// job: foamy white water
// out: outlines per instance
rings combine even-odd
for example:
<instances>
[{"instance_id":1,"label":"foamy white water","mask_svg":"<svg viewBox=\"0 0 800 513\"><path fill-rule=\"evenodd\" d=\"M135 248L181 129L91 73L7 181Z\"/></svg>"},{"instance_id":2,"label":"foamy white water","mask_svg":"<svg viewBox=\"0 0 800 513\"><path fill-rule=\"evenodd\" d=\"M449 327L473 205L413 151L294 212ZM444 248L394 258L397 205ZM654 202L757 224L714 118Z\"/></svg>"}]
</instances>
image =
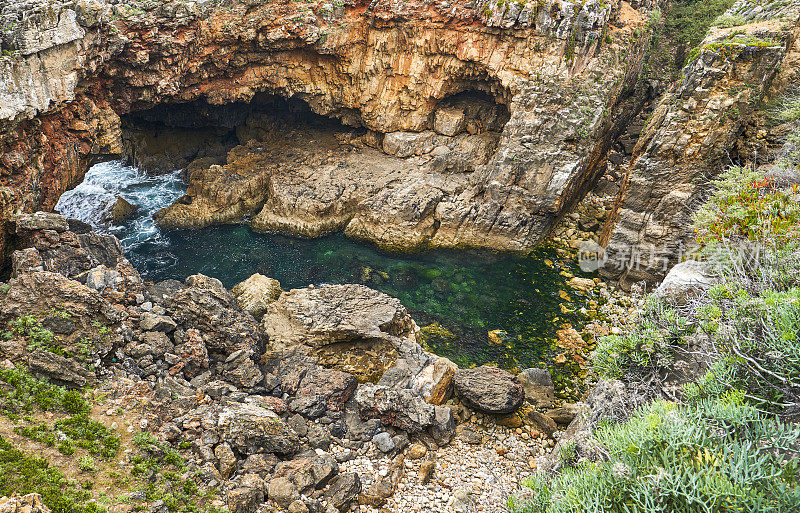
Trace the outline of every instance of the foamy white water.
<instances>
[{"instance_id":1,"label":"foamy white water","mask_svg":"<svg viewBox=\"0 0 800 513\"><path fill-rule=\"evenodd\" d=\"M158 244L162 236L151 216L160 209L171 204L185 192L185 183L179 179L179 171L157 176L149 176L144 172L135 167L123 165L120 161L111 161L93 165L87 173L83 183L62 195L55 209L67 218L74 218L92 225L96 231L116 234L125 249L145 242ZM119 226L112 225L108 214L117 197L121 197L138 207L136 214Z\"/></svg>"}]
</instances>

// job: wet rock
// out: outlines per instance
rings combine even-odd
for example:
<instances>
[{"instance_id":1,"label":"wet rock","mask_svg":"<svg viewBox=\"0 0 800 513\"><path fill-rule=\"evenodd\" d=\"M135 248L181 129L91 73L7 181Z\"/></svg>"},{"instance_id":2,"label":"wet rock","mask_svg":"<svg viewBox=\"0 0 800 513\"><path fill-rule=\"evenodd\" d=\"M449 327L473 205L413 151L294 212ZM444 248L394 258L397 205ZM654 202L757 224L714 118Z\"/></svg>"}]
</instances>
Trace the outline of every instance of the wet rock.
<instances>
[{"instance_id":1,"label":"wet rock","mask_svg":"<svg viewBox=\"0 0 800 513\"><path fill-rule=\"evenodd\" d=\"M119 195L116 200L110 211L111 221L115 224L119 224L123 221L131 217L137 211L138 207L132 204Z\"/></svg>"},{"instance_id":2,"label":"wet rock","mask_svg":"<svg viewBox=\"0 0 800 513\"><path fill-rule=\"evenodd\" d=\"M518 379L506 371L494 367L482 366L474 369L460 369L455 373L454 384L456 393L471 407L481 412L497 414L510 413L519 407L524 399L524 391Z\"/></svg>"},{"instance_id":3,"label":"wet rock","mask_svg":"<svg viewBox=\"0 0 800 513\"><path fill-rule=\"evenodd\" d=\"M219 415L218 425L225 440L242 453L253 454L261 452L290 455L296 452L299 447L299 438L278 415L270 410L251 404L233 404L225 409Z\"/></svg>"},{"instance_id":4,"label":"wet rock","mask_svg":"<svg viewBox=\"0 0 800 513\"><path fill-rule=\"evenodd\" d=\"M552 407L555 399L555 389L549 372L545 369L531 368L522 371L517 376L523 388L525 395L525 399L529 402L538 407Z\"/></svg>"},{"instance_id":5,"label":"wet rock","mask_svg":"<svg viewBox=\"0 0 800 513\"><path fill-rule=\"evenodd\" d=\"M361 492L362 488L360 479L358 474L353 472L349 472L336 476L332 481L330 486L324 493L324 497L329 504L340 511L345 511L351 506L357 502L358 496Z\"/></svg>"},{"instance_id":6,"label":"wet rock","mask_svg":"<svg viewBox=\"0 0 800 513\"><path fill-rule=\"evenodd\" d=\"M277 300L282 292L280 284L277 280L256 273L238 284L231 289L231 293L235 297L242 308L247 311L257 319L261 318L265 312L269 304Z\"/></svg>"},{"instance_id":7,"label":"wet rock","mask_svg":"<svg viewBox=\"0 0 800 513\"><path fill-rule=\"evenodd\" d=\"M408 389L395 389L368 383L360 386L356 393L355 398L360 416L366 419L380 419L384 425L393 426L411 432L417 432L427 429L435 422L435 407L424 401L421 396Z\"/></svg>"}]
</instances>

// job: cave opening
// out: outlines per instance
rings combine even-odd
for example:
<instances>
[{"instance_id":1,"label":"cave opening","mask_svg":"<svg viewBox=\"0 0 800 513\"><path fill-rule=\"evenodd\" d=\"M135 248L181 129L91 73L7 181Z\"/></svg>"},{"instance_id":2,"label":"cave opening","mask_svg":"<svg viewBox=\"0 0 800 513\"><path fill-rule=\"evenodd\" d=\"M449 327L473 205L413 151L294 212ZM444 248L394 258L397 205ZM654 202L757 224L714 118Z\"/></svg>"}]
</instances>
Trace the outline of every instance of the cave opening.
<instances>
[{"instance_id":1,"label":"cave opening","mask_svg":"<svg viewBox=\"0 0 800 513\"><path fill-rule=\"evenodd\" d=\"M499 253L433 249L417 253L386 252L341 228L360 215L372 215L381 222L417 223L413 215L463 191L471 172L491 158L509 115L508 107L487 91L463 88L432 102L428 123L412 130L371 131L355 111L338 110L331 117L315 114L307 101L260 94L250 101L218 106L200 102L158 105L123 116L124 160L102 162L92 167L81 185L63 195L55 210L117 236L129 260L145 279L156 282L200 273L220 279L229 288L256 273L278 279L285 290L322 283L360 283L398 298L421 323L445 327L459 341L430 339L430 344L440 353L470 364L494 361L507 366L522 360L531 364L543 357L554 334L554 316L561 316L557 291L565 286L563 277L543 262L557 258L548 248L527 259ZM168 229L154 221L155 213L172 209L182 214L176 217L194 222L189 229ZM488 328L503 328L518 343L512 351L487 343ZM121 198L133 207L127 216L109 217ZM276 229L256 229L256 219L271 221Z\"/></svg>"}]
</instances>

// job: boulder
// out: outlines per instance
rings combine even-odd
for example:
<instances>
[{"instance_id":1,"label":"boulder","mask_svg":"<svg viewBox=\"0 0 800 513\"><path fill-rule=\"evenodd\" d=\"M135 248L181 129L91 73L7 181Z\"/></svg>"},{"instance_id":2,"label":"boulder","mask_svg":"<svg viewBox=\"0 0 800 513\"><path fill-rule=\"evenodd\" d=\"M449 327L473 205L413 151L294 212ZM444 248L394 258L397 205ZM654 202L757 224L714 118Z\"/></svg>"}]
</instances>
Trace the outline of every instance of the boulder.
<instances>
[{"instance_id":1,"label":"boulder","mask_svg":"<svg viewBox=\"0 0 800 513\"><path fill-rule=\"evenodd\" d=\"M264 378L263 374L253 361L253 351L249 348L238 350L230 354L223 364L223 378L238 387L249 389L261 383Z\"/></svg>"},{"instance_id":2,"label":"boulder","mask_svg":"<svg viewBox=\"0 0 800 513\"><path fill-rule=\"evenodd\" d=\"M136 212L138 207L132 204L120 196L116 200L112 207L110 213L112 224L118 224L132 216Z\"/></svg>"},{"instance_id":3,"label":"boulder","mask_svg":"<svg viewBox=\"0 0 800 513\"><path fill-rule=\"evenodd\" d=\"M445 106L436 110L434 117L434 121L433 128L437 133L448 136L454 136L464 131L466 127L466 116L464 110L456 106Z\"/></svg>"},{"instance_id":4,"label":"boulder","mask_svg":"<svg viewBox=\"0 0 800 513\"><path fill-rule=\"evenodd\" d=\"M434 421L429 431L435 442L441 446L447 445L453 438L455 434L455 422L453 412L451 408L444 406L435 406L435 412Z\"/></svg>"},{"instance_id":5,"label":"boulder","mask_svg":"<svg viewBox=\"0 0 800 513\"><path fill-rule=\"evenodd\" d=\"M257 511L264 498L264 492L256 488L246 487L237 487L226 491L226 504L229 511L233 513L253 513Z\"/></svg>"},{"instance_id":6,"label":"boulder","mask_svg":"<svg viewBox=\"0 0 800 513\"><path fill-rule=\"evenodd\" d=\"M673 267L655 291L657 296L677 305L682 305L704 293L716 283L710 266L705 262L689 260L677 264Z\"/></svg>"},{"instance_id":7,"label":"boulder","mask_svg":"<svg viewBox=\"0 0 800 513\"><path fill-rule=\"evenodd\" d=\"M552 407L555 399L555 388L550 373L546 369L530 368L522 371L517 376L523 388L526 400L535 406L540 407Z\"/></svg>"},{"instance_id":8,"label":"boulder","mask_svg":"<svg viewBox=\"0 0 800 513\"><path fill-rule=\"evenodd\" d=\"M273 477L277 478L281 477L285 477L289 479L297 490L302 493L309 493L316 489L320 489L327 485L333 477L337 475L339 471L338 465L332 455L323 453L319 455L311 457L303 457L280 462L275 468Z\"/></svg>"},{"instance_id":9,"label":"boulder","mask_svg":"<svg viewBox=\"0 0 800 513\"><path fill-rule=\"evenodd\" d=\"M284 508L287 508L289 504L301 497L295 484L287 477L281 477L277 477L270 480L268 487L268 497L280 506Z\"/></svg>"},{"instance_id":10,"label":"boulder","mask_svg":"<svg viewBox=\"0 0 800 513\"><path fill-rule=\"evenodd\" d=\"M39 211L31 214L23 214L18 217L16 221L16 233L23 236L30 232L42 230L52 230L56 232L64 232L69 230L69 226L66 219L59 214Z\"/></svg>"},{"instance_id":11,"label":"boulder","mask_svg":"<svg viewBox=\"0 0 800 513\"><path fill-rule=\"evenodd\" d=\"M162 332L158 331L150 331L144 333L144 342L150 349L150 353L159 358L163 358L164 354L174 352L174 346L169 336Z\"/></svg>"},{"instance_id":12,"label":"boulder","mask_svg":"<svg viewBox=\"0 0 800 513\"><path fill-rule=\"evenodd\" d=\"M465 402L469 406L474 409L485 413L500 414L510 413L518 408L524 400L524 391L520 382L517 378L508 372L495 367L482 366L477 368L467 369L460 369L455 373L454 382L455 391Z\"/></svg>"},{"instance_id":13,"label":"boulder","mask_svg":"<svg viewBox=\"0 0 800 513\"><path fill-rule=\"evenodd\" d=\"M388 154L403 158L428 153L436 146L436 135L433 131L415 132L409 132L399 131L385 134L382 147L383 151Z\"/></svg>"},{"instance_id":14,"label":"boulder","mask_svg":"<svg viewBox=\"0 0 800 513\"><path fill-rule=\"evenodd\" d=\"M333 479L329 488L324 493L324 497L328 504L340 511L345 511L358 501L358 497L362 490L360 478L358 474L354 472L348 472L337 476Z\"/></svg>"},{"instance_id":15,"label":"boulder","mask_svg":"<svg viewBox=\"0 0 800 513\"><path fill-rule=\"evenodd\" d=\"M328 285L317 288L294 289L284 293L276 302L269 304L262 320L265 331L273 348L290 347L305 344L315 348L335 343L386 341L397 343L399 337L413 337L415 324L398 299L361 285L348 284L344 285Z\"/></svg>"},{"instance_id":16,"label":"boulder","mask_svg":"<svg viewBox=\"0 0 800 513\"><path fill-rule=\"evenodd\" d=\"M170 317L147 312L143 312L140 317L140 321L139 325L142 330L147 331L159 331L169 333L175 330L177 326L176 322Z\"/></svg>"},{"instance_id":17,"label":"boulder","mask_svg":"<svg viewBox=\"0 0 800 513\"><path fill-rule=\"evenodd\" d=\"M238 284L231 289L231 293L237 300L240 306L251 314L254 318L259 319L263 316L269 304L277 300L282 292L280 284L277 280L256 273Z\"/></svg>"},{"instance_id":18,"label":"boulder","mask_svg":"<svg viewBox=\"0 0 800 513\"><path fill-rule=\"evenodd\" d=\"M238 404L227 406L219 415L218 426L223 437L229 444L243 454L268 453L287 455L294 454L299 448L299 437L277 414L272 411L250 403Z\"/></svg>"},{"instance_id":19,"label":"boulder","mask_svg":"<svg viewBox=\"0 0 800 513\"><path fill-rule=\"evenodd\" d=\"M345 403L352 397L358 384L356 378L350 374L338 370L315 367L307 372L300 382L296 395L301 396L312 396L329 411L343 411Z\"/></svg>"},{"instance_id":20,"label":"boulder","mask_svg":"<svg viewBox=\"0 0 800 513\"><path fill-rule=\"evenodd\" d=\"M420 432L431 426L435 421L436 414L435 407L426 402L420 395L408 389L398 389L367 383L360 386L356 392L355 399L360 416L364 419L379 419L384 425L391 426L410 432Z\"/></svg>"},{"instance_id":21,"label":"boulder","mask_svg":"<svg viewBox=\"0 0 800 513\"><path fill-rule=\"evenodd\" d=\"M525 412L525 422L529 425L548 436L551 436L557 430L557 426L554 420L547 416L533 409L530 409Z\"/></svg>"},{"instance_id":22,"label":"boulder","mask_svg":"<svg viewBox=\"0 0 800 513\"><path fill-rule=\"evenodd\" d=\"M221 353L226 356L235 351L245 347L256 348L263 344L261 331L252 315L240 309L236 299L224 288L219 280L201 275L193 275L185 280L185 286L163 297L164 306L171 317L181 326L198 329L203 333L207 349L211 352Z\"/></svg>"}]
</instances>

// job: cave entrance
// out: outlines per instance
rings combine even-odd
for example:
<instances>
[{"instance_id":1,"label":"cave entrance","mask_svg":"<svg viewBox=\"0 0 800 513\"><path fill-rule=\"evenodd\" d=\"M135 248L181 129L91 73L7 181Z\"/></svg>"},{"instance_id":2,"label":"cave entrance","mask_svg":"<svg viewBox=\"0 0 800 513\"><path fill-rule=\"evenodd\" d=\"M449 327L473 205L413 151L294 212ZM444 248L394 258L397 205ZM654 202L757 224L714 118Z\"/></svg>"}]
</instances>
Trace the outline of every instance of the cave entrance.
<instances>
[{"instance_id":1,"label":"cave entrance","mask_svg":"<svg viewBox=\"0 0 800 513\"><path fill-rule=\"evenodd\" d=\"M314 113L306 102L296 98L286 99L282 97L263 93L257 95L249 102L239 102L223 105L211 105L202 100L187 103L161 104L146 110L135 111L123 117L123 159L125 163L137 167L151 175L212 165L225 165L229 151L237 146L253 140L281 139L290 131L305 128L313 131L350 132L359 135L364 132L344 125L341 121ZM346 121L357 124L357 117L345 113Z\"/></svg>"}]
</instances>

